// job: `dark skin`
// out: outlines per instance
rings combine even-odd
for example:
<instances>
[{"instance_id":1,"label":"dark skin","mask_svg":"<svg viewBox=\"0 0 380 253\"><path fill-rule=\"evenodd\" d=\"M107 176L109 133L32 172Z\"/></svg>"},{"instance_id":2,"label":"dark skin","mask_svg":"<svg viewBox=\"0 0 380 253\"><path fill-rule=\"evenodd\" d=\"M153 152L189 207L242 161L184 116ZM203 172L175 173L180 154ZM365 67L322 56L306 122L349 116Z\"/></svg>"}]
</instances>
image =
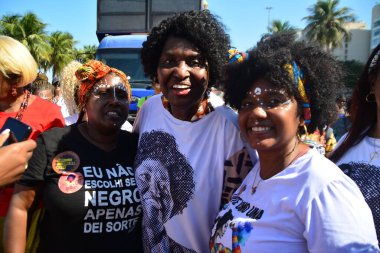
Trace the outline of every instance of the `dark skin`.
<instances>
[{"instance_id":1,"label":"dark skin","mask_svg":"<svg viewBox=\"0 0 380 253\"><path fill-rule=\"evenodd\" d=\"M301 119L297 112L298 105L294 98L283 93L269 82L264 79L260 79L253 83L249 91L251 95L247 95L242 101L242 107L239 111L239 124L241 132L251 147L257 150L259 156L261 169L260 174L261 178L267 179L277 174L285 168L308 149L307 145L300 142L297 136L297 129L301 123ZM257 88L259 93L254 94Z\"/></svg>"},{"instance_id":2,"label":"dark skin","mask_svg":"<svg viewBox=\"0 0 380 253\"><path fill-rule=\"evenodd\" d=\"M176 118L185 121L189 121L196 112L204 97L207 88L208 80L208 73L207 62L203 59L201 54L195 45L186 39L172 36L168 38L162 51L157 70L157 75L161 90L163 94L169 101L171 114Z\"/></svg>"},{"instance_id":3,"label":"dark skin","mask_svg":"<svg viewBox=\"0 0 380 253\"><path fill-rule=\"evenodd\" d=\"M90 142L96 146L106 151L111 151L116 147L121 127L128 117L128 111L129 105L128 100L123 100L112 97L104 99L97 95L91 94L87 100L86 107L87 122L79 125L79 129L82 135ZM95 85L106 82L112 86L108 88L100 88L101 93L112 94L113 90L113 85L117 85L121 83L124 85L121 79L116 75L112 74L108 74L97 82ZM125 93L125 97L127 97L127 92L116 89L118 93L123 92Z\"/></svg>"},{"instance_id":4,"label":"dark skin","mask_svg":"<svg viewBox=\"0 0 380 253\"><path fill-rule=\"evenodd\" d=\"M121 84L120 78L112 74L108 74L97 82L101 82L106 80L111 87L106 88L97 94L91 93L85 105L88 121L79 125L79 131L88 141L99 148L108 152L114 150L117 144L121 126L125 121L128 115L128 111L129 105L126 90L123 97L120 96L120 90L111 93L107 93L107 89L113 89L113 86ZM43 184L33 187L29 187L18 184L16 184L10 207L5 225L6 232L5 239L5 244L6 252L25 252L28 211L36 197L43 189ZM103 92L110 94L116 94L112 96L104 96Z\"/></svg>"}]
</instances>

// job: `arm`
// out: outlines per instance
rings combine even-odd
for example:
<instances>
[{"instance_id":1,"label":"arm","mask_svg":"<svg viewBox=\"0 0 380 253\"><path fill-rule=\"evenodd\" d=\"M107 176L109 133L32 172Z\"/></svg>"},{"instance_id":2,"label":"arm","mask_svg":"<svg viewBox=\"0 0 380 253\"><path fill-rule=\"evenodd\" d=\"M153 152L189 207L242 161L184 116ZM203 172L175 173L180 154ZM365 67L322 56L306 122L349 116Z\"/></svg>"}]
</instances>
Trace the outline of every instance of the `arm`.
<instances>
[{"instance_id":1,"label":"arm","mask_svg":"<svg viewBox=\"0 0 380 253\"><path fill-rule=\"evenodd\" d=\"M12 183L18 179L22 174L25 170L28 161L32 155L32 150L36 147L36 143L32 140L29 140L21 142L2 147L0 147L0 186L4 186L4 185ZM9 136L9 131L0 134L0 146L4 145L3 144Z\"/></svg>"},{"instance_id":2,"label":"arm","mask_svg":"<svg viewBox=\"0 0 380 253\"><path fill-rule=\"evenodd\" d=\"M224 137L225 157L228 157L224 162L224 179L221 203L221 207L230 201L233 193L239 188L242 182L246 176L251 170L258 159L257 152L241 139L240 132L236 126L237 122L237 116L235 113L228 111L229 115L229 121L226 125L226 129L224 133Z\"/></svg>"},{"instance_id":3,"label":"arm","mask_svg":"<svg viewBox=\"0 0 380 253\"><path fill-rule=\"evenodd\" d=\"M4 225L4 239L3 237L4 251L6 253L20 253L25 252L27 233L27 226L28 210L31 206L35 198L37 191L38 187L28 187L16 184L14 194L11 200L10 206L8 212Z\"/></svg>"}]
</instances>

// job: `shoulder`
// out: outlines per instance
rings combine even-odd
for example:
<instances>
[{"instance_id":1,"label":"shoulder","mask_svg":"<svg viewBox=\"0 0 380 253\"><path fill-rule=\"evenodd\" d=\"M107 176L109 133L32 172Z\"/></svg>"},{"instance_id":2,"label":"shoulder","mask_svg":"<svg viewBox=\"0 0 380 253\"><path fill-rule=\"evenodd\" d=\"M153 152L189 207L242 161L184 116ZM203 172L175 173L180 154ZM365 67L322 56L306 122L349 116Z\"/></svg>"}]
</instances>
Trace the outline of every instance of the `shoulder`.
<instances>
[{"instance_id":1,"label":"shoulder","mask_svg":"<svg viewBox=\"0 0 380 253\"><path fill-rule=\"evenodd\" d=\"M345 175L339 167L331 161L322 155L319 154L318 151L311 149L308 153L301 165L302 168L298 171L298 174L301 175L303 183L306 187L308 192L313 195L318 196L324 192L329 191L328 189L334 188L339 189L344 192L348 189L350 191L357 191L357 186L349 177Z\"/></svg>"},{"instance_id":2,"label":"shoulder","mask_svg":"<svg viewBox=\"0 0 380 253\"><path fill-rule=\"evenodd\" d=\"M309 158L307 162L306 160L304 165L311 177L314 177L317 181L318 179L322 180L326 180L328 181L343 177L344 175L337 165L335 164L327 158L319 153L318 151L314 149L310 149L307 154Z\"/></svg>"},{"instance_id":3,"label":"shoulder","mask_svg":"<svg viewBox=\"0 0 380 253\"><path fill-rule=\"evenodd\" d=\"M154 105L158 103L161 103L161 98L162 94L161 93L159 94L154 95L152 96L148 98L150 99L145 99L144 103L142 104L142 108L150 105Z\"/></svg>"},{"instance_id":4,"label":"shoulder","mask_svg":"<svg viewBox=\"0 0 380 253\"><path fill-rule=\"evenodd\" d=\"M143 115L150 113L155 113L156 110L160 108L163 106L160 107L160 104L162 104L161 98L162 94L160 93L161 94L154 95L145 101L141 106L141 107L138 112L137 117Z\"/></svg>"},{"instance_id":5,"label":"shoulder","mask_svg":"<svg viewBox=\"0 0 380 253\"><path fill-rule=\"evenodd\" d=\"M39 98L41 97L35 96L35 98L32 104L34 108L35 107L39 107L37 108L40 109L42 108L45 112L45 110L52 111L59 111L60 113L60 106L57 105L50 101Z\"/></svg>"},{"instance_id":6,"label":"shoulder","mask_svg":"<svg viewBox=\"0 0 380 253\"><path fill-rule=\"evenodd\" d=\"M369 161L370 154L373 150L374 146L374 142L372 142L370 137L366 136L364 138L354 145L350 146L340 158L340 159L335 163L340 166L341 164L356 161L361 161L365 163ZM343 140L340 144L340 146L343 142Z\"/></svg>"},{"instance_id":7,"label":"shoulder","mask_svg":"<svg viewBox=\"0 0 380 253\"><path fill-rule=\"evenodd\" d=\"M43 115L43 117L41 117L41 121L44 121L49 123L52 121L56 121L58 122L53 122L52 126L57 126L61 127L64 126L64 119L61 110L61 108L57 105L49 101L36 97L31 106L30 105L30 110L34 110L34 115ZM40 113L43 112L43 114Z\"/></svg>"},{"instance_id":8,"label":"shoulder","mask_svg":"<svg viewBox=\"0 0 380 253\"><path fill-rule=\"evenodd\" d=\"M238 129L239 128L238 123L238 115L236 111L225 105L221 105L214 108L215 109L215 113L221 118L228 124Z\"/></svg>"},{"instance_id":9,"label":"shoulder","mask_svg":"<svg viewBox=\"0 0 380 253\"><path fill-rule=\"evenodd\" d=\"M58 139L63 137L63 136L73 132L73 129L77 127L77 125L70 125L72 126L62 127L54 127L47 130L42 133L41 133L40 137L44 139Z\"/></svg>"},{"instance_id":10,"label":"shoulder","mask_svg":"<svg viewBox=\"0 0 380 253\"><path fill-rule=\"evenodd\" d=\"M155 117L158 115L162 114L163 107L161 99L162 94L160 93L161 94L154 95L150 98L142 105L137 114L134 122L132 131L135 132L139 132L141 127L146 124L152 121L153 120L162 119L162 117Z\"/></svg>"},{"instance_id":11,"label":"shoulder","mask_svg":"<svg viewBox=\"0 0 380 253\"><path fill-rule=\"evenodd\" d=\"M54 127L47 130L43 132L38 136L37 141L37 146L43 146L48 150L55 150L63 143L74 143L80 137L76 134L79 134L79 131L74 131L74 127L76 127L76 125L71 125L73 126L61 127Z\"/></svg>"}]
</instances>

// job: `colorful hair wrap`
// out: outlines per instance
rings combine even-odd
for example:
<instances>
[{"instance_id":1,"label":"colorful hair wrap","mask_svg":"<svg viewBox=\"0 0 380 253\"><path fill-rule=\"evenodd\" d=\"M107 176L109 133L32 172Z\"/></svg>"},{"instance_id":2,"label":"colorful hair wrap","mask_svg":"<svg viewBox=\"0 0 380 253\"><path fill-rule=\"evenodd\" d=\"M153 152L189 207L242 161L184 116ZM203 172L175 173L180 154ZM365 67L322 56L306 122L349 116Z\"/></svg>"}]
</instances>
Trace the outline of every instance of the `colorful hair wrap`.
<instances>
[{"instance_id":1,"label":"colorful hair wrap","mask_svg":"<svg viewBox=\"0 0 380 253\"><path fill-rule=\"evenodd\" d=\"M79 101L79 105L80 109L83 109L86 103L86 98L89 91L93 89L95 83L104 77L109 73L115 73L125 82L125 86L127 90L128 94L128 100L131 101L131 90L129 82L127 76L121 71L117 69L109 67L100 61L95 60L91 60L84 64L76 70L75 75L77 79L81 82L78 93Z\"/></svg>"},{"instance_id":2,"label":"colorful hair wrap","mask_svg":"<svg viewBox=\"0 0 380 253\"><path fill-rule=\"evenodd\" d=\"M284 68L286 69L292 78L299 93L302 100L303 116L305 124L309 124L311 121L311 113L310 106L309 93L310 91L308 86L305 82L303 72L299 65L294 61L293 60L291 64L285 64Z\"/></svg>"},{"instance_id":3,"label":"colorful hair wrap","mask_svg":"<svg viewBox=\"0 0 380 253\"><path fill-rule=\"evenodd\" d=\"M228 59L227 63L230 64L234 62L239 62L239 63L244 61L244 60L248 58L248 55L246 53L238 51L236 48L232 48L228 50Z\"/></svg>"}]
</instances>

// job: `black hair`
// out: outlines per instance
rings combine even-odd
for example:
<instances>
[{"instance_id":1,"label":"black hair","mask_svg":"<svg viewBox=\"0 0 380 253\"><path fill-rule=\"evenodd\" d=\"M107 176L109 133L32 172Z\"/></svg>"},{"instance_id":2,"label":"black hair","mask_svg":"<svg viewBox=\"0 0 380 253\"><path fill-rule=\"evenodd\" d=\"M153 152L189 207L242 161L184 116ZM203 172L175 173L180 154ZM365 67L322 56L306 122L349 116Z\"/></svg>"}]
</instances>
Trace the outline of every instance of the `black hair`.
<instances>
[{"instance_id":1,"label":"black hair","mask_svg":"<svg viewBox=\"0 0 380 253\"><path fill-rule=\"evenodd\" d=\"M141 55L145 73L153 80L157 80L157 68L163 48L168 38L172 36L183 38L191 42L200 50L201 56L207 60L209 68L209 81L208 86L211 87L222 79L228 50L230 46L230 39L224 30L224 25L218 19L218 17L212 14L207 10L201 11L190 11L177 14L161 22L158 26L153 28L147 39L143 44Z\"/></svg>"},{"instance_id":2,"label":"black hair","mask_svg":"<svg viewBox=\"0 0 380 253\"><path fill-rule=\"evenodd\" d=\"M375 81L380 69L380 61L379 57L380 47L380 43L372 52L369 58L353 91L349 112L352 124L345 139L344 140L331 155L330 158L332 161L336 162L352 147L356 145L371 131L372 131L377 121L377 105L375 101L370 101L374 99L374 95L368 101L368 97L372 90Z\"/></svg>"},{"instance_id":3,"label":"black hair","mask_svg":"<svg viewBox=\"0 0 380 253\"><path fill-rule=\"evenodd\" d=\"M323 51L319 46L301 41L295 41L295 33L289 32L277 33L264 35L256 47L248 51L248 59L242 62L228 65L226 73L225 90L225 101L236 109L240 109L241 103L254 82L262 78L268 81L275 86L286 91L289 96L294 97L298 105L298 113L303 120L302 107L302 100L293 78L284 67L287 64L291 64L294 62L300 67L304 77L305 83L309 88L308 97L310 101L311 121L308 127L309 132L313 131L317 128L321 131L335 120L336 116L336 95L341 85L342 75L342 71L338 61L329 54Z\"/></svg>"}]
</instances>

